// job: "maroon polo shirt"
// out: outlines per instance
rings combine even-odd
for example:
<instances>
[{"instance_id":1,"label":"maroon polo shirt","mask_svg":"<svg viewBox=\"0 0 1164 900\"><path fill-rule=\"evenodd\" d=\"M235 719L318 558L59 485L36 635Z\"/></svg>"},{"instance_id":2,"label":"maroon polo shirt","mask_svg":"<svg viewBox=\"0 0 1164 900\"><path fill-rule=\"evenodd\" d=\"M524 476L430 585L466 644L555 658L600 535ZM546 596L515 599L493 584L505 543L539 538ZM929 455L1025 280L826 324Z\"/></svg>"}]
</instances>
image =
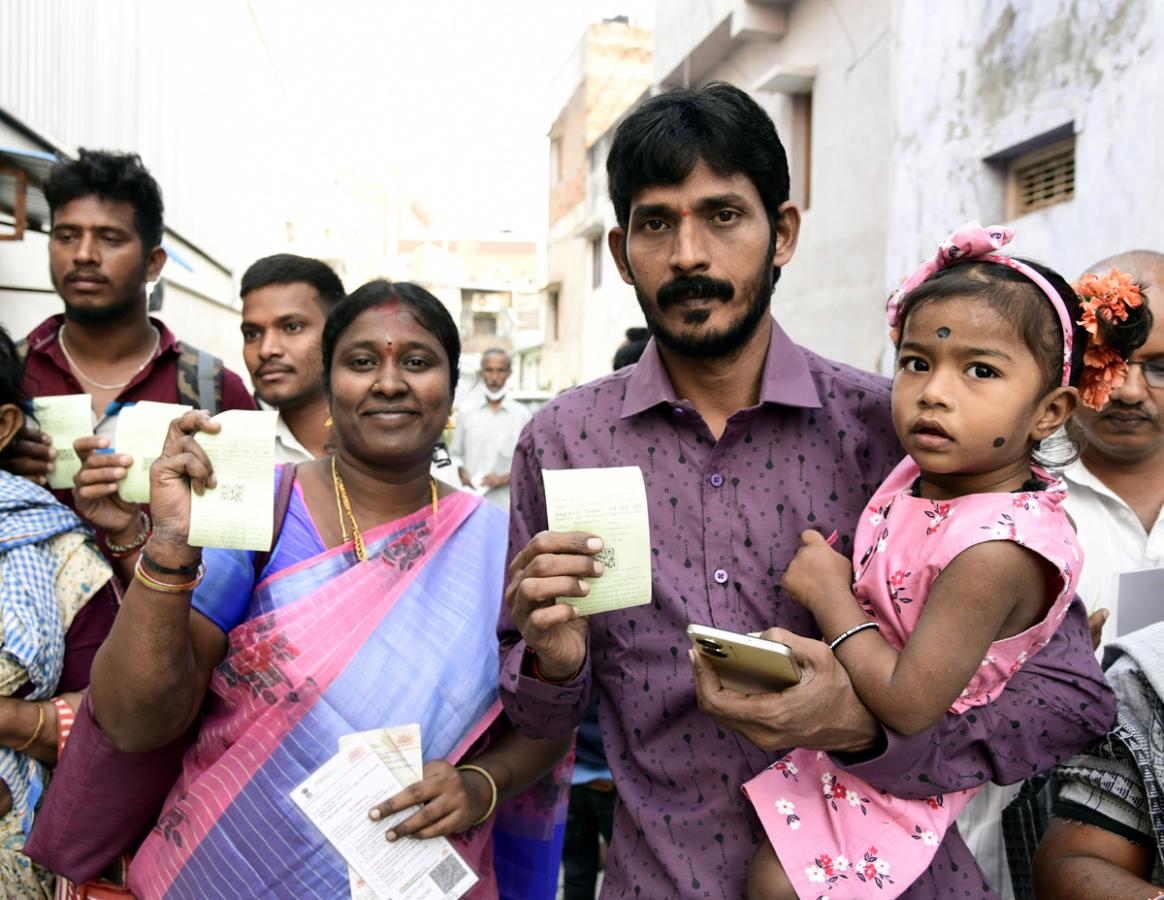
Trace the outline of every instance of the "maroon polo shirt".
<instances>
[{"instance_id":1,"label":"maroon polo shirt","mask_svg":"<svg viewBox=\"0 0 1164 900\"><path fill-rule=\"evenodd\" d=\"M63 353L58 338L59 330L65 319L62 313L45 320L28 335L28 353L24 383L26 393L32 397L54 396L87 392L73 374ZM141 401L178 403L177 366L181 345L172 332L159 320L151 317L150 322L159 330L160 340L154 358L118 395L116 402L122 404ZM255 408L253 398L238 375L227 369L223 376L222 395L222 410Z\"/></svg>"}]
</instances>

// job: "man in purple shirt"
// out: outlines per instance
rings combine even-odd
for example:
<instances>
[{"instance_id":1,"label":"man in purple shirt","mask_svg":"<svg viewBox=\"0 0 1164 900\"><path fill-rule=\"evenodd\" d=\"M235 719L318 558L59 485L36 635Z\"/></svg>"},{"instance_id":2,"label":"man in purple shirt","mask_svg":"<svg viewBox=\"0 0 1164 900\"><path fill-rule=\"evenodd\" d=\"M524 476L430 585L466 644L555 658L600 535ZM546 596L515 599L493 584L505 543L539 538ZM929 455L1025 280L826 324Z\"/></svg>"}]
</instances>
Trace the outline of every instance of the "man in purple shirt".
<instances>
[{"instance_id":1,"label":"man in purple shirt","mask_svg":"<svg viewBox=\"0 0 1164 900\"><path fill-rule=\"evenodd\" d=\"M1105 732L1114 720L1114 701L1091 652L1085 616L1076 603L1052 643L1015 675L1000 700L913 737L891 733L872 720L805 610L781 595L778 584L806 529L838 530L847 549L866 500L901 455L891 424L886 380L826 360L793 344L769 314L771 290L796 247L801 217L789 198L785 155L769 116L739 89L722 84L670 92L646 101L619 126L606 167L618 223L608 242L623 279L633 286L653 337L639 363L551 400L527 427L516 450L511 480L510 583L498 629L504 655L499 687L510 720L532 737L562 736L577 724L596 689L606 750L620 796L603 897L744 897L749 862L763 833L739 786L792 746L830 751L840 764L893 794L918 798L995 779L1009 783L1046 769ZM597 535L548 533L541 473L546 468L640 466L645 479L652 529L653 584L651 604L583 619L555 597L584 595L602 571ZM691 670L685 628L692 621L746 634L777 625L805 674L800 684L780 694L745 695L722 688L711 670ZM994 897L955 829L950 830L928 872L905 893L911 897Z\"/></svg>"}]
</instances>

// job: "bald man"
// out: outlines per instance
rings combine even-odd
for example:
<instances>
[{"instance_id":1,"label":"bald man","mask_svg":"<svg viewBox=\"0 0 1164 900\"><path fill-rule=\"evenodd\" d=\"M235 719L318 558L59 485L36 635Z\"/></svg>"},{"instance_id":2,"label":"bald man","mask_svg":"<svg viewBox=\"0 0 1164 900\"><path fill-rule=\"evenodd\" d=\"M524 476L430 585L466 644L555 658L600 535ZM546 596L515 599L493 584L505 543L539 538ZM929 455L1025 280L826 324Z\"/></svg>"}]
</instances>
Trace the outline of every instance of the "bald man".
<instances>
[{"instance_id":1,"label":"bald man","mask_svg":"<svg viewBox=\"0 0 1164 900\"><path fill-rule=\"evenodd\" d=\"M1131 275L1142 285L1156 319L1147 342L1134 354L1125 385L1112 393L1109 405L1099 412L1077 407L1070 430L1082 445L1081 458L1063 473L1070 488L1065 506L1076 524L1085 559L1077 591L1095 619L1102 618L1104 609L1109 614L1102 631L1102 642L1115 639L1117 574L1136 569L1164 566L1164 423L1160 420L1164 405L1164 300L1164 253L1140 250L1124 253L1095 264L1087 271L1106 274L1113 266Z\"/></svg>"}]
</instances>

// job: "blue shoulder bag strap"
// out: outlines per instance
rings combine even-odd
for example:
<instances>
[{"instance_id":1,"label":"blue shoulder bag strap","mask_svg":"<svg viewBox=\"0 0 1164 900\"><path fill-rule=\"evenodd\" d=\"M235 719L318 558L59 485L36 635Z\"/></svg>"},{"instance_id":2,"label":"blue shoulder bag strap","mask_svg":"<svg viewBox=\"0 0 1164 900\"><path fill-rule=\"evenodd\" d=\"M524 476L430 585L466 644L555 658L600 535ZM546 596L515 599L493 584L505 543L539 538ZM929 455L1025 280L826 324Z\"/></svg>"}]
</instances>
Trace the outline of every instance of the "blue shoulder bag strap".
<instances>
[{"instance_id":1,"label":"blue shoulder bag strap","mask_svg":"<svg viewBox=\"0 0 1164 900\"><path fill-rule=\"evenodd\" d=\"M293 463L285 463L280 468L280 472L275 494L274 505L272 538L270 550L256 552L253 559L255 585L257 585L270 559L271 554L279 539L289 506L296 476L297 464Z\"/></svg>"}]
</instances>

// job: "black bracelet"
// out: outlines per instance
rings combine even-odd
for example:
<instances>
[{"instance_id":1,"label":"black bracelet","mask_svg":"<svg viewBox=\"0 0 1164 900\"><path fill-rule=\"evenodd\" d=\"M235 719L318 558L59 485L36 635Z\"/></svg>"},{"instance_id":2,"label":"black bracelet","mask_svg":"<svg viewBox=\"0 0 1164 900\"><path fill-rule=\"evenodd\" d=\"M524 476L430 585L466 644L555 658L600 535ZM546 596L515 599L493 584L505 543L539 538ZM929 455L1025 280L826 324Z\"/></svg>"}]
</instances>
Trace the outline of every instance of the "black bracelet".
<instances>
[{"instance_id":1,"label":"black bracelet","mask_svg":"<svg viewBox=\"0 0 1164 900\"><path fill-rule=\"evenodd\" d=\"M152 569L161 574L179 576L194 576L199 572L200 562L196 561L189 566L172 567L161 565L154 560L142 549L140 553L141 559Z\"/></svg>"}]
</instances>

